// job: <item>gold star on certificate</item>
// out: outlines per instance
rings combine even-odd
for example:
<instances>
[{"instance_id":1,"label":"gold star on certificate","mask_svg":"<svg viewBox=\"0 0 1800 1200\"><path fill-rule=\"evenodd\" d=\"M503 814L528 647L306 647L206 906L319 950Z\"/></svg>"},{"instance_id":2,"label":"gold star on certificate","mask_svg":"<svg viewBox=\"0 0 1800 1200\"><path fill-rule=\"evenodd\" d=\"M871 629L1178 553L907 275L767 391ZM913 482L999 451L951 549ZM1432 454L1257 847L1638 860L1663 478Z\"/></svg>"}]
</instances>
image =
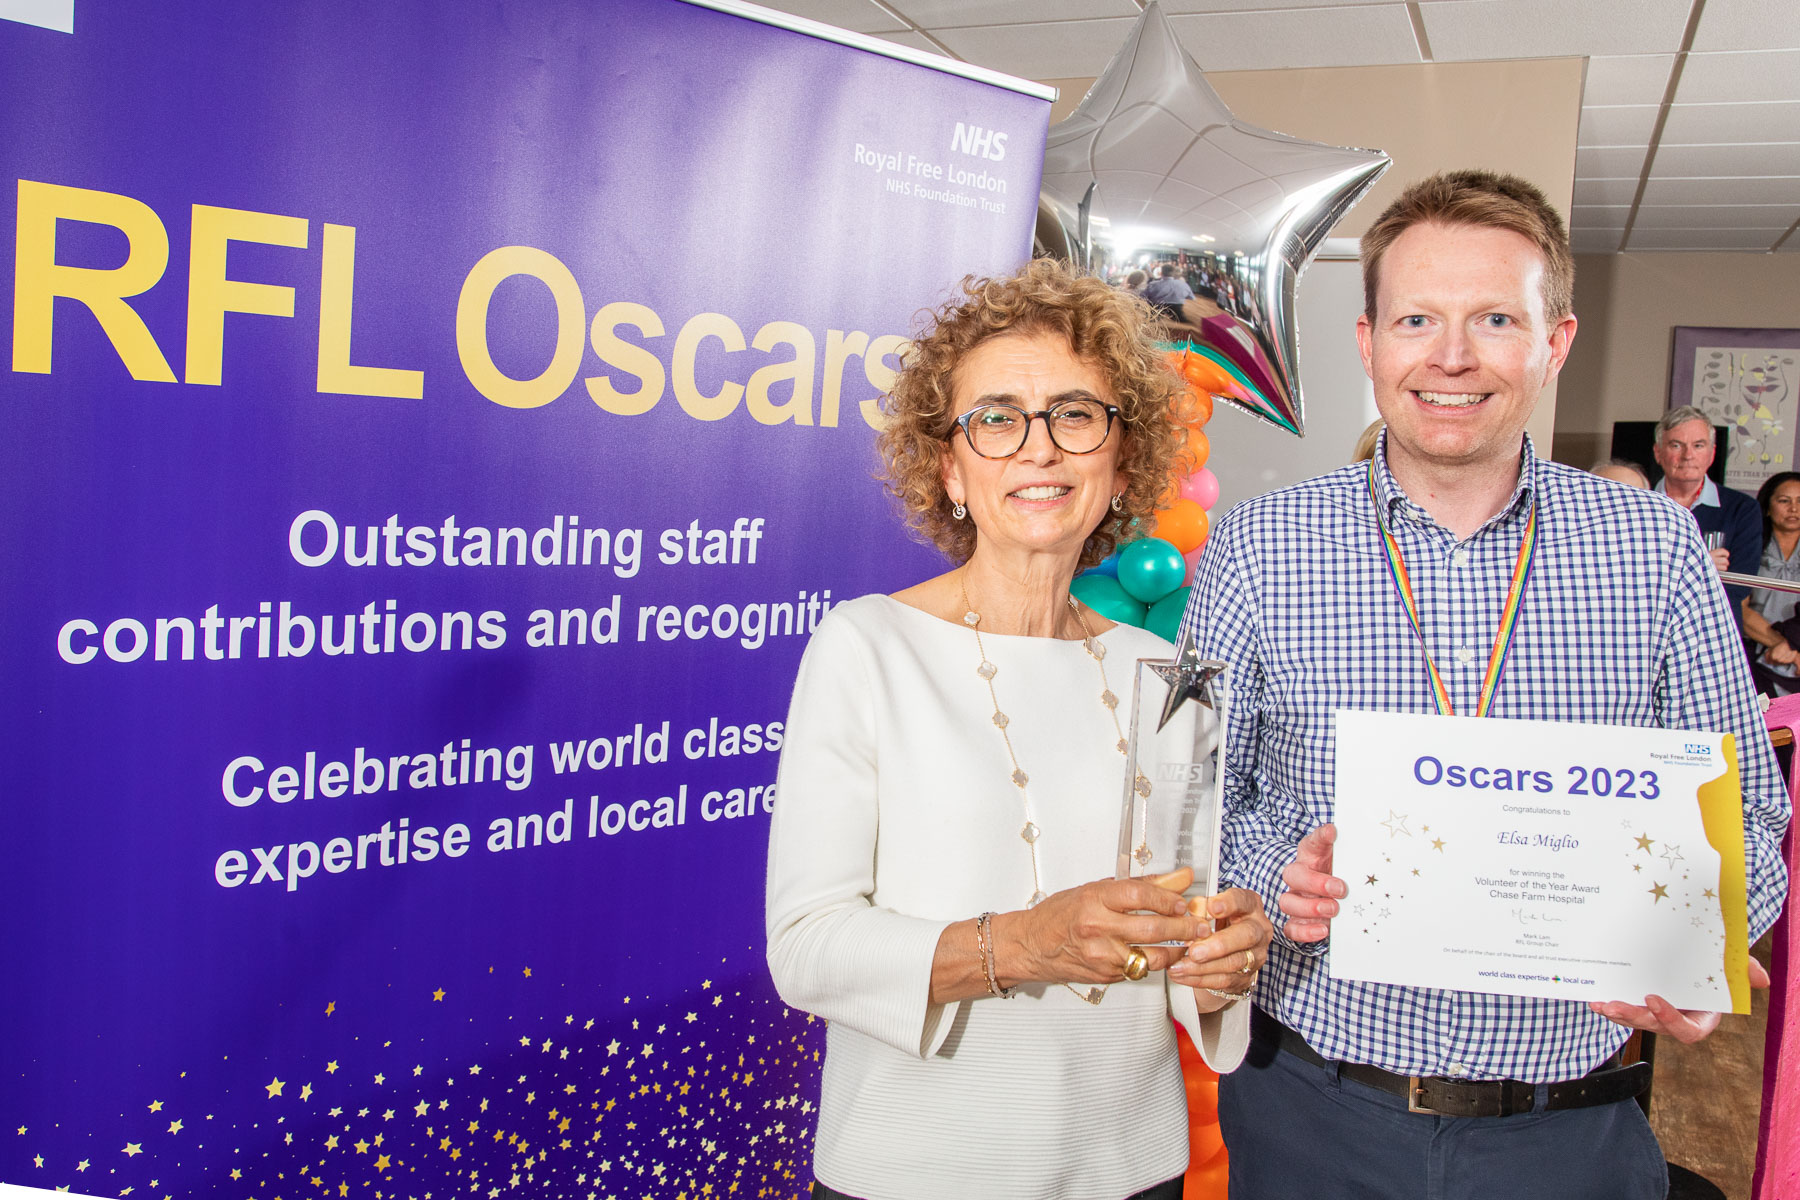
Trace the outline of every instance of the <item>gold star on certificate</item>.
<instances>
[{"instance_id":1,"label":"gold star on certificate","mask_svg":"<svg viewBox=\"0 0 1800 1200\"><path fill-rule=\"evenodd\" d=\"M275 1076L269 1085L265 1085L266 1090L269 1098L273 1098L282 1094L282 1090L286 1083Z\"/></svg>"},{"instance_id":2,"label":"gold star on certificate","mask_svg":"<svg viewBox=\"0 0 1800 1200\"><path fill-rule=\"evenodd\" d=\"M1635 841L1637 842L1636 849L1644 850L1647 853L1651 853L1650 849L1653 844L1653 840L1646 835L1636 835Z\"/></svg>"},{"instance_id":3,"label":"gold star on certificate","mask_svg":"<svg viewBox=\"0 0 1800 1200\"><path fill-rule=\"evenodd\" d=\"M1376 875L1371 874L1366 877L1366 884L1372 886L1378 883Z\"/></svg>"},{"instance_id":4,"label":"gold star on certificate","mask_svg":"<svg viewBox=\"0 0 1800 1200\"><path fill-rule=\"evenodd\" d=\"M1446 844L1444 840L1440 838L1434 838L1432 841L1432 848L1437 851L1442 852Z\"/></svg>"},{"instance_id":5,"label":"gold star on certificate","mask_svg":"<svg viewBox=\"0 0 1800 1200\"><path fill-rule=\"evenodd\" d=\"M1395 837L1403 834L1410 837L1411 833L1406 827L1407 816L1398 813L1390 808L1389 818L1381 823L1390 833L1390 838Z\"/></svg>"},{"instance_id":6,"label":"gold star on certificate","mask_svg":"<svg viewBox=\"0 0 1800 1200\"><path fill-rule=\"evenodd\" d=\"M1716 897L1714 891L1709 888L1703 890L1703 897L1707 899L1715 899Z\"/></svg>"},{"instance_id":7,"label":"gold star on certificate","mask_svg":"<svg viewBox=\"0 0 1800 1200\"><path fill-rule=\"evenodd\" d=\"M1667 892L1666 885L1655 884L1649 891L1653 896L1653 904L1660 902L1660 900L1667 897Z\"/></svg>"}]
</instances>

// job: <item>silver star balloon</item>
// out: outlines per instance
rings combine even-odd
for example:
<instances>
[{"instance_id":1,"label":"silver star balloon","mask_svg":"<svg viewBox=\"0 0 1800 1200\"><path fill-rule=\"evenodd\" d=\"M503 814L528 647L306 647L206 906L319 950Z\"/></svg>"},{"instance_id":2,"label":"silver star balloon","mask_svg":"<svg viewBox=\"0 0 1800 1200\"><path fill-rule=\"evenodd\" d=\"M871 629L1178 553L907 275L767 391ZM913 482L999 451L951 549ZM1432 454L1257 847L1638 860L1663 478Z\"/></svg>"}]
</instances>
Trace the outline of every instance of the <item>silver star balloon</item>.
<instances>
[{"instance_id":1,"label":"silver star balloon","mask_svg":"<svg viewBox=\"0 0 1800 1200\"><path fill-rule=\"evenodd\" d=\"M1294 311L1297 278L1332 228L1385 171L1391 161L1381 152L1330 146L1266 130L1236 119L1177 40L1158 4L1151 2L1118 52L1073 113L1048 131L1037 236L1050 253L1096 273L1165 261L1180 263L1197 296L1169 313L1168 345L1205 359L1190 373L1218 398L1300 436L1304 430Z\"/></svg>"},{"instance_id":2,"label":"silver star balloon","mask_svg":"<svg viewBox=\"0 0 1800 1200\"><path fill-rule=\"evenodd\" d=\"M1182 706L1190 700L1196 701L1204 708L1216 708L1213 692L1215 680L1229 668L1223 661L1200 658L1191 629L1183 629L1173 660L1146 663L1169 688L1157 726L1159 734Z\"/></svg>"}]
</instances>

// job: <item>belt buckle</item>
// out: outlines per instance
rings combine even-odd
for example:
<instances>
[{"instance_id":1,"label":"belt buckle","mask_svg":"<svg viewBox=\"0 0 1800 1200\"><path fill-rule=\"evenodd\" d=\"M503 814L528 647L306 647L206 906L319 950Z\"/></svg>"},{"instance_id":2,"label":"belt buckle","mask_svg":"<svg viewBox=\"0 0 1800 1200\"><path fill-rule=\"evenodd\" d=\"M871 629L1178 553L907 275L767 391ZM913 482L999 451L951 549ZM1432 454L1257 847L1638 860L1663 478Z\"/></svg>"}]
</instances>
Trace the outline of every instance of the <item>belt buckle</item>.
<instances>
[{"instance_id":1,"label":"belt buckle","mask_svg":"<svg viewBox=\"0 0 1800 1200\"><path fill-rule=\"evenodd\" d=\"M1413 1076L1407 1076L1407 1100L1409 1113L1437 1115L1437 1110L1421 1105L1420 1098L1424 1089L1421 1077Z\"/></svg>"}]
</instances>

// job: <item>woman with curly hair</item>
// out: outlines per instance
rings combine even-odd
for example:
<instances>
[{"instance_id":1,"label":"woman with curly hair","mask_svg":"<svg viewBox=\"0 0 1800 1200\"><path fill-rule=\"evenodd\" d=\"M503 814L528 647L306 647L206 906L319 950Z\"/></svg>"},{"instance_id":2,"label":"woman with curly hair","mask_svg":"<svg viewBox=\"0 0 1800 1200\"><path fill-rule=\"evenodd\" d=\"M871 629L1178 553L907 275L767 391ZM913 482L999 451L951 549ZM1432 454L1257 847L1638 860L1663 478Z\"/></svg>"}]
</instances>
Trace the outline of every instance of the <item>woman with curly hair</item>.
<instances>
[{"instance_id":1,"label":"woman with curly hair","mask_svg":"<svg viewBox=\"0 0 1800 1200\"><path fill-rule=\"evenodd\" d=\"M890 397L881 447L888 483L912 526L957 565L904 591L840 603L816 631L799 671L783 749L768 859L768 961L784 1000L829 1022L814 1164L814 1198L1056 1197L1083 1200L1180 1197L1189 1144L1172 1015L1219 1070L1236 1066L1248 1037L1245 992L1266 955L1271 928L1255 895L1237 888L1188 906L1186 871L1160 880L1112 879L1126 766L1117 691L1130 688L1134 659L1169 655L1169 644L1143 630L1114 624L1070 597L1072 576L1106 556L1128 524L1153 512L1184 444L1171 412L1175 388L1137 299L1046 261L1003 279L969 279L915 340Z\"/></svg>"}]
</instances>

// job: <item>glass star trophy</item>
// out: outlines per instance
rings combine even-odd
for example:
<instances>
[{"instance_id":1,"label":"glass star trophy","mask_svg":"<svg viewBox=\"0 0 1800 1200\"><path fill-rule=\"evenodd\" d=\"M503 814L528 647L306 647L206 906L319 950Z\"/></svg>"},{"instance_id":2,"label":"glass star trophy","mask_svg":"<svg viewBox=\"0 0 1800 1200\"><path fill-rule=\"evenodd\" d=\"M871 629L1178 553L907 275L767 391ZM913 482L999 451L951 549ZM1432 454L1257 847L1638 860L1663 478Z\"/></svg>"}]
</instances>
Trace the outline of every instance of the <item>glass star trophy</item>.
<instances>
[{"instance_id":1,"label":"glass star trophy","mask_svg":"<svg viewBox=\"0 0 1800 1200\"><path fill-rule=\"evenodd\" d=\"M1193 881L1183 894L1190 900L1217 892L1225 740L1229 707L1229 679L1227 663L1200 658L1189 633L1184 632L1173 659L1139 659L1134 686L1116 876L1120 879L1167 874L1185 867L1193 869Z\"/></svg>"}]
</instances>

